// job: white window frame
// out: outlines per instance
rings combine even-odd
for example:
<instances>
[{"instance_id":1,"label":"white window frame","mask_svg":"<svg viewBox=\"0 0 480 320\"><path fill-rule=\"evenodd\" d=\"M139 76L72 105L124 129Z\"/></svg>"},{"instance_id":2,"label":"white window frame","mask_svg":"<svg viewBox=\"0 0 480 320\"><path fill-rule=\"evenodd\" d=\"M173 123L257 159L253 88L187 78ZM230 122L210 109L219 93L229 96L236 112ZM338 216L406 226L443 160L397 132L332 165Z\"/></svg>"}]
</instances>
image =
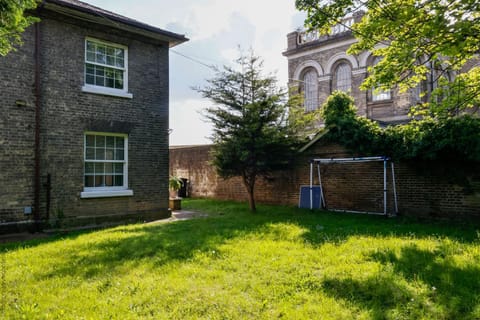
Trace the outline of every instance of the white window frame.
<instances>
[{"instance_id":1,"label":"white window frame","mask_svg":"<svg viewBox=\"0 0 480 320\"><path fill-rule=\"evenodd\" d=\"M123 163L123 186L95 187L85 187L84 185L84 190L81 194L81 198L91 198L110 197L129 196L133 196L133 190L128 189L128 134L122 134L112 133L85 131L84 134L84 162L83 180L85 185L85 162L96 163L103 163L107 162L116 163ZM87 159L87 135L101 136L105 136L122 137L124 140L124 160L95 160Z\"/></svg>"},{"instance_id":2,"label":"white window frame","mask_svg":"<svg viewBox=\"0 0 480 320\"><path fill-rule=\"evenodd\" d=\"M110 42L89 37L85 38L84 53L84 84L82 87L83 92L106 95L119 97L126 98L133 98L133 94L128 92L128 47L126 46ZM97 65L102 67L111 68L119 70L123 70L123 89L119 89L95 85L86 83L86 67L87 63ZM96 63L98 62L87 61L87 42L92 42L109 46L121 49L124 51L124 68L115 67L107 64Z\"/></svg>"}]
</instances>

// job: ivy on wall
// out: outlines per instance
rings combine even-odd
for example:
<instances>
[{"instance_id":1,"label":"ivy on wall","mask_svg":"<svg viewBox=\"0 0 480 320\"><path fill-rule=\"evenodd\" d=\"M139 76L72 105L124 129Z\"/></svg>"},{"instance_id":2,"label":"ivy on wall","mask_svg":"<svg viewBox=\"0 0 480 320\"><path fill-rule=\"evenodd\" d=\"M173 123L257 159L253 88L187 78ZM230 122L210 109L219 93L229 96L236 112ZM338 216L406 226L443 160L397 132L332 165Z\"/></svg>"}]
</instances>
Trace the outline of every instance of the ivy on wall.
<instances>
[{"instance_id":1,"label":"ivy on wall","mask_svg":"<svg viewBox=\"0 0 480 320\"><path fill-rule=\"evenodd\" d=\"M329 131L325 138L333 142L339 143L354 153L362 155L385 155L390 157L395 161L409 162L424 172L432 172L446 177L457 182L465 180L468 175L480 175L480 117L467 115L443 119L425 118L421 120L414 120L407 124L392 126L383 129L375 122L364 117L357 116L353 98L345 93L336 91L332 94L323 105L322 111L325 124Z\"/></svg>"}]
</instances>

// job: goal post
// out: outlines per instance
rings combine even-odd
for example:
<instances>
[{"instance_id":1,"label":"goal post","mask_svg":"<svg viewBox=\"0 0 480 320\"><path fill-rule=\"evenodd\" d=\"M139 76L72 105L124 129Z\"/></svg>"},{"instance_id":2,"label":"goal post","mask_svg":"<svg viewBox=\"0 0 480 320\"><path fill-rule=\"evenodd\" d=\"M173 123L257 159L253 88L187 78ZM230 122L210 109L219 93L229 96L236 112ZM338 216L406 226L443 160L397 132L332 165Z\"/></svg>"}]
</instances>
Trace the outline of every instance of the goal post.
<instances>
[{"instance_id":1,"label":"goal post","mask_svg":"<svg viewBox=\"0 0 480 320\"><path fill-rule=\"evenodd\" d=\"M387 197L388 193L387 186L387 173L388 161L391 165L392 184L394 203L394 211L393 216L396 216L398 212L398 206L396 190L396 186L394 164L389 157L383 156L376 156L374 157L363 157L341 158L315 158L310 161L310 209L313 210L313 196L314 174L314 167L317 166L318 184L320 188L320 195L322 208L327 209L324 194L320 167L321 165L337 163L342 164L351 163L374 162L383 162L383 215L388 215L387 208ZM340 211L345 211L358 212L360 211L342 210ZM382 213L372 212L367 212L370 213L382 214Z\"/></svg>"}]
</instances>

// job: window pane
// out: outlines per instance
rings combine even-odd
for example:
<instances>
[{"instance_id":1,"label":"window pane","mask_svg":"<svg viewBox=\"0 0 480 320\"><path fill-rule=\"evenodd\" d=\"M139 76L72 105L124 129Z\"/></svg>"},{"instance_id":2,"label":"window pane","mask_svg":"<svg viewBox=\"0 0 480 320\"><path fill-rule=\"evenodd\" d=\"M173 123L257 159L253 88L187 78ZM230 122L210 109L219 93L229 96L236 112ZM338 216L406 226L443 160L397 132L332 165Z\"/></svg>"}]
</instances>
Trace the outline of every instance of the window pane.
<instances>
[{"instance_id":1,"label":"window pane","mask_svg":"<svg viewBox=\"0 0 480 320\"><path fill-rule=\"evenodd\" d=\"M90 51L87 51L87 56L86 60L90 62L95 62L95 53Z\"/></svg>"},{"instance_id":2,"label":"window pane","mask_svg":"<svg viewBox=\"0 0 480 320\"><path fill-rule=\"evenodd\" d=\"M86 75L86 82L87 84L91 84L94 85L95 83L95 77L92 75Z\"/></svg>"},{"instance_id":3,"label":"window pane","mask_svg":"<svg viewBox=\"0 0 480 320\"><path fill-rule=\"evenodd\" d=\"M124 146L124 138L122 137L115 137L116 141L116 148L122 148L123 150Z\"/></svg>"},{"instance_id":4,"label":"window pane","mask_svg":"<svg viewBox=\"0 0 480 320\"><path fill-rule=\"evenodd\" d=\"M115 58L113 56L107 55L106 59L106 63L109 65L110 65L114 66L115 64Z\"/></svg>"},{"instance_id":5,"label":"window pane","mask_svg":"<svg viewBox=\"0 0 480 320\"><path fill-rule=\"evenodd\" d=\"M116 163L114 167L115 167L115 173L118 174L123 174L123 167L124 165L120 163Z\"/></svg>"},{"instance_id":6,"label":"window pane","mask_svg":"<svg viewBox=\"0 0 480 320\"><path fill-rule=\"evenodd\" d=\"M95 73L95 65L90 64L86 64L86 73L89 74L94 75Z\"/></svg>"},{"instance_id":7,"label":"window pane","mask_svg":"<svg viewBox=\"0 0 480 320\"><path fill-rule=\"evenodd\" d=\"M85 163L85 175L94 174L94 164L92 163Z\"/></svg>"},{"instance_id":8,"label":"window pane","mask_svg":"<svg viewBox=\"0 0 480 320\"><path fill-rule=\"evenodd\" d=\"M96 155L95 160L105 160L105 149L103 148L95 148L96 152Z\"/></svg>"},{"instance_id":9,"label":"window pane","mask_svg":"<svg viewBox=\"0 0 480 320\"><path fill-rule=\"evenodd\" d=\"M95 69L95 74L96 76L100 76L104 77L105 75L105 69L104 67L96 66Z\"/></svg>"},{"instance_id":10,"label":"window pane","mask_svg":"<svg viewBox=\"0 0 480 320\"><path fill-rule=\"evenodd\" d=\"M86 153L85 158L89 160L95 160L95 148L91 148L87 147L86 149Z\"/></svg>"},{"instance_id":11,"label":"window pane","mask_svg":"<svg viewBox=\"0 0 480 320\"><path fill-rule=\"evenodd\" d=\"M115 160L124 160L124 150L122 149L116 149L115 152Z\"/></svg>"},{"instance_id":12,"label":"window pane","mask_svg":"<svg viewBox=\"0 0 480 320\"><path fill-rule=\"evenodd\" d=\"M94 178L96 177L92 176L85 176L85 187L94 187Z\"/></svg>"},{"instance_id":13,"label":"window pane","mask_svg":"<svg viewBox=\"0 0 480 320\"><path fill-rule=\"evenodd\" d=\"M114 184L116 186L123 186L123 176L121 175L117 175L115 176L114 177L114 181L115 179Z\"/></svg>"},{"instance_id":14,"label":"window pane","mask_svg":"<svg viewBox=\"0 0 480 320\"><path fill-rule=\"evenodd\" d=\"M95 85L101 86L105 86L105 78L100 76L96 76L95 79Z\"/></svg>"},{"instance_id":15,"label":"window pane","mask_svg":"<svg viewBox=\"0 0 480 320\"><path fill-rule=\"evenodd\" d=\"M105 55L106 51L106 46L101 44L96 44L97 52L98 54Z\"/></svg>"},{"instance_id":16,"label":"window pane","mask_svg":"<svg viewBox=\"0 0 480 320\"><path fill-rule=\"evenodd\" d=\"M114 184L114 180L112 175L106 175L105 178L105 186L113 186Z\"/></svg>"},{"instance_id":17,"label":"window pane","mask_svg":"<svg viewBox=\"0 0 480 320\"><path fill-rule=\"evenodd\" d=\"M111 174L115 173L113 171L113 163L105 163L105 173L107 174Z\"/></svg>"},{"instance_id":18,"label":"window pane","mask_svg":"<svg viewBox=\"0 0 480 320\"><path fill-rule=\"evenodd\" d=\"M98 136L98 135L94 138L96 138L96 146L97 148L102 147L102 148L106 146L105 145L106 137L104 136Z\"/></svg>"},{"instance_id":19,"label":"window pane","mask_svg":"<svg viewBox=\"0 0 480 320\"><path fill-rule=\"evenodd\" d=\"M111 136L107 136L106 139L106 144L107 148L114 148L115 146L115 137Z\"/></svg>"},{"instance_id":20,"label":"window pane","mask_svg":"<svg viewBox=\"0 0 480 320\"><path fill-rule=\"evenodd\" d=\"M104 185L104 177L103 175L101 176L95 176L95 187L103 187Z\"/></svg>"},{"instance_id":21,"label":"window pane","mask_svg":"<svg viewBox=\"0 0 480 320\"><path fill-rule=\"evenodd\" d=\"M110 88L114 88L115 87L114 80L113 78L106 78L105 81L105 86Z\"/></svg>"},{"instance_id":22,"label":"window pane","mask_svg":"<svg viewBox=\"0 0 480 320\"><path fill-rule=\"evenodd\" d=\"M124 59L122 58L117 58L115 62L115 66L118 67L123 68L124 66Z\"/></svg>"},{"instance_id":23,"label":"window pane","mask_svg":"<svg viewBox=\"0 0 480 320\"><path fill-rule=\"evenodd\" d=\"M97 53L96 56L96 62L99 63L104 64L106 63L106 59L105 55Z\"/></svg>"},{"instance_id":24,"label":"window pane","mask_svg":"<svg viewBox=\"0 0 480 320\"><path fill-rule=\"evenodd\" d=\"M97 50L95 48L95 43L94 43L91 41L87 41L87 51L93 51Z\"/></svg>"},{"instance_id":25,"label":"window pane","mask_svg":"<svg viewBox=\"0 0 480 320\"><path fill-rule=\"evenodd\" d=\"M95 136L93 135L86 135L86 146L89 147L94 147L95 145Z\"/></svg>"},{"instance_id":26,"label":"window pane","mask_svg":"<svg viewBox=\"0 0 480 320\"><path fill-rule=\"evenodd\" d=\"M115 73L115 88L123 89L123 71L116 70Z\"/></svg>"},{"instance_id":27,"label":"window pane","mask_svg":"<svg viewBox=\"0 0 480 320\"><path fill-rule=\"evenodd\" d=\"M107 160L114 160L114 149L112 148L108 148L106 149L105 158Z\"/></svg>"},{"instance_id":28,"label":"window pane","mask_svg":"<svg viewBox=\"0 0 480 320\"><path fill-rule=\"evenodd\" d=\"M345 63L341 63L337 68L336 75L336 82L337 84L336 89L345 92L351 90L351 73L350 66Z\"/></svg>"},{"instance_id":29,"label":"window pane","mask_svg":"<svg viewBox=\"0 0 480 320\"><path fill-rule=\"evenodd\" d=\"M115 54L117 58L118 60L118 58L123 59L124 57L124 50L120 48L115 48Z\"/></svg>"},{"instance_id":30,"label":"window pane","mask_svg":"<svg viewBox=\"0 0 480 320\"><path fill-rule=\"evenodd\" d=\"M104 169L104 163L97 163L93 164L95 165L95 173L96 175L103 174L105 172Z\"/></svg>"},{"instance_id":31,"label":"window pane","mask_svg":"<svg viewBox=\"0 0 480 320\"><path fill-rule=\"evenodd\" d=\"M304 102L306 111L312 111L318 108L318 80L316 72L312 70L306 73L304 77Z\"/></svg>"},{"instance_id":32,"label":"window pane","mask_svg":"<svg viewBox=\"0 0 480 320\"><path fill-rule=\"evenodd\" d=\"M115 54L115 48L110 46L107 46L106 49L106 54L110 56L114 56Z\"/></svg>"}]
</instances>

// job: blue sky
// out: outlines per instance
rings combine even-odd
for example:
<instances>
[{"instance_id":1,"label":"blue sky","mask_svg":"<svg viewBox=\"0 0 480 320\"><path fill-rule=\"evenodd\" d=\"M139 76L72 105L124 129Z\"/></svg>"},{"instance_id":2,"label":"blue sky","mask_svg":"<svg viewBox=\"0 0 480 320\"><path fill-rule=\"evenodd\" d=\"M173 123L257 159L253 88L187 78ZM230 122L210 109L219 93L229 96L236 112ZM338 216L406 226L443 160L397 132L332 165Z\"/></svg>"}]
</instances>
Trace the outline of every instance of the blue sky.
<instances>
[{"instance_id":1,"label":"blue sky","mask_svg":"<svg viewBox=\"0 0 480 320\"><path fill-rule=\"evenodd\" d=\"M294 0L244 0L240 1L226 0L140 0L82 0L91 4L105 9L167 30L185 35L190 41L173 48L170 54L170 128L174 130L170 135L170 145L189 145L210 143L211 125L202 118L202 110L212 105L209 100L204 99L190 87L205 86L205 79L211 78L214 74L212 70L202 64L219 66L231 64L238 55L238 46L247 51L250 47L265 60L265 68L267 72L276 72L280 85L285 87L287 83L287 59L281 55L287 45L286 34L302 26L304 15L295 9Z\"/></svg>"}]
</instances>

